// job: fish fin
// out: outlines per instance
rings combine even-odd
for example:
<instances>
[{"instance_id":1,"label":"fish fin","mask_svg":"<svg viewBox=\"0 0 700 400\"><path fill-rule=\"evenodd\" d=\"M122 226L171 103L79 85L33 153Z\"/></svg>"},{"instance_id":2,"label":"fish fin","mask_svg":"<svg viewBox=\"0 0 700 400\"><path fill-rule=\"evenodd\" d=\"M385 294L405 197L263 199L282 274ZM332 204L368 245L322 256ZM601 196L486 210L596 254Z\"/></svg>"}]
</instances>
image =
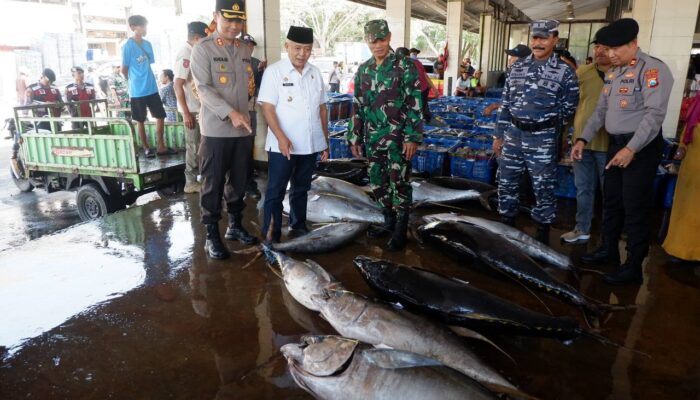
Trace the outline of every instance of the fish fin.
<instances>
[{"instance_id":1,"label":"fish fin","mask_svg":"<svg viewBox=\"0 0 700 400\"><path fill-rule=\"evenodd\" d=\"M278 277L282 280L284 281L284 279L281 270L281 266L276 269L270 262L267 262L266 264L271 271Z\"/></svg>"},{"instance_id":2,"label":"fish fin","mask_svg":"<svg viewBox=\"0 0 700 400\"><path fill-rule=\"evenodd\" d=\"M232 252L232 253L240 255L246 255L251 254L260 253L261 251L260 247L254 247L256 246L247 248L239 250L233 251Z\"/></svg>"},{"instance_id":3,"label":"fish fin","mask_svg":"<svg viewBox=\"0 0 700 400\"><path fill-rule=\"evenodd\" d=\"M497 193L497 190L492 190L490 191L486 191L482 193L479 197L479 201L484 208L489 211L496 211L492 209L490 204L489 199L492 194Z\"/></svg>"},{"instance_id":4,"label":"fish fin","mask_svg":"<svg viewBox=\"0 0 700 400\"><path fill-rule=\"evenodd\" d=\"M387 345L383 343L378 343L380 344L375 345L375 348L379 349L392 350L393 350L393 347Z\"/></svg>"},{"instance_id":5,"label":"fish fin","mask_svg":"<svg viewBox=\"0 0 700 400\"><path fill-rule=\"evenodd\" d=\"M612 346L616 348L623 349L648 358L651 359L651 355L642 351L633 349L626 346L618 343L600 334L590 330L581 330L581 335L595 340L603 344Z\"/></svg>"},{"instance_id":6,"label":"fish fin","mask_svg":"<svg viewBox=\"0 0 700 400\"><path fill-rule=\"evenodd\" d=\"M439 362L427 357L405 351L380 349L371 349L363 352L363 356L367 361L376 366L383 369L394 369L409 368L431 366L444 366Z\"/></svg>"},{"instance_id":7,"label":"fish fin","mask_svg":"<svg viewBox=\"0 0 700 400\"><path fill-rule=\"evenodd\" d=\"M453 332L462 337L479 340L484 342L490 345L503 354L508 358L515 364L518 364L510 355L497 345L493 342L484 336L470 329L458 326L448 326Z\"/></svg>"},{"instance_id":8,"label":"fish fin","mask_svg":"<svg viewBox=\"0 0 700 400\"><path fill-rule=\"evenodd\" d=\"M590 273L600 275L605 275L605 272L594 269L585 268L577 267L577 269L579 272L586 273Z\"/></svg>"},{"instance_id":9,"label":"fish fin","mask_svg":"<svg viewBox=\"0 0 700 400\"><path fill-rule=\"evenodd\" d=\"M493 392L501 394L505 394L512 397L516 399L535 400L541 400L536 397L523 392L514 387L510 387L494 383L480 381L481 384L488 389Z\"/></svg>"},{"instance_id":10,"label":"fish fin","mask_svg":"<svg viewBox=\"0 0 700 400\"><path fill-rule=\"evenodd\" d=\"M521 286L540 302L550 315L552 316L554 315L551 310L541 298L523 283L509 275L497 269L495 269L499 272L504 273L502 274L517 283Z\"/></svg>"},{"instance_id":11,"label":"fish fin","mask_svg":"<svg viewBox=\"0 0 700 400\"><path fill-rule=\"evenodd\" d=\"M247 268L254 263L263 256L261 252L258 252L250 261L243 266L242 265L241 269L245 269Z\"/></svg>"}]
</instances>

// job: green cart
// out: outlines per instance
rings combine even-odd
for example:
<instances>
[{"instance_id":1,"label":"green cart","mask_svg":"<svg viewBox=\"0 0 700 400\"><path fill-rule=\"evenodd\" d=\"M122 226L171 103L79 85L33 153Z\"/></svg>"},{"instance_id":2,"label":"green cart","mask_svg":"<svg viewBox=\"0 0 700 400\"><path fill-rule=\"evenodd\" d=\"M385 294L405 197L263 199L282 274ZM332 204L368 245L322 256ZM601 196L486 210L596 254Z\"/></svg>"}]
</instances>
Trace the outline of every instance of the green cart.
<instances>
[{"instance_id":1,"label":"green cart","mask_svg":"<svg viewBox=\"0 0 700 400\"><path fill-rule=\"evenodd\" d=\"M57 117L36 117L38 110L47 109L47 104L18 107L14 108L16 131L11 163L12 178L19 189L25 193L37 187L53 192L61 190L77 190L77 206L81 219L90 220L121 209L134 203L139 196L154 191L169 194L180 191L184 185L185 153L185 128L183 122L165 123L164 137L167 146L180 150L177 154L149 159L145 158L134 124L130 119L109 117L101 118ZM93 110L102 110L109 116L113 113L104 99L74 103L89 103ZM147 122L145 126L150 146L155 148L156 124ZM69 130L61 130L61 125Z\"/></svg>"}]
</instances>

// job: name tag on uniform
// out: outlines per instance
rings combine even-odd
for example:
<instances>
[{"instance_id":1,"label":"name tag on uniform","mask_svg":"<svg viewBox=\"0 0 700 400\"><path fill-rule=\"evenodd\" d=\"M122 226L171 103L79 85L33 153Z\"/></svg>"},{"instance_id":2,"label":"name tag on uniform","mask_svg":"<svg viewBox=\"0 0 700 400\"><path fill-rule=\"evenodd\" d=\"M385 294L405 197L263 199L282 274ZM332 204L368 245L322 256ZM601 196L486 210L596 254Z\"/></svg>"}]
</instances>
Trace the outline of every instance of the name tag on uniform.
<instances>
[{"instance_id":1,"label":"name tag on uniform","mask_svg":"<svg viewBox=\"0 0 700 400\"><path fill-rule=\"evenodd\" d=\"M290 86L294 86L294 84L290 82L286 83L283 83L283 86L286 87Z\"/></svg>"},{"instance_id":2,"label":"name tag on uniform","mask_svg":"<svg viewBox=\"0 0 700 400\"><path fill-rule=\"evenodd\" d=\"M214 57L213 60L215 62L228 62L228 58L226 57Z\"/></svg>"}]
</instances>

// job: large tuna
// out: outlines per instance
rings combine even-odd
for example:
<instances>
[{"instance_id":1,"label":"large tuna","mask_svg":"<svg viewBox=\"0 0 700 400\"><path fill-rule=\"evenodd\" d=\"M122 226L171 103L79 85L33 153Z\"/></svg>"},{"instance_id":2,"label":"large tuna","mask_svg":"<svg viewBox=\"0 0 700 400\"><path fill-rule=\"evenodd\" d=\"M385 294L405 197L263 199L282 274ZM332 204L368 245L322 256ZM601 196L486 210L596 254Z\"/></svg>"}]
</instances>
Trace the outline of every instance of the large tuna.
<instances>
[{"instance_id":1,"label":"large tuna","mask_svg":"<svg viewBox=\"0 0 700 400\"><path fill-rule=\"evenodd\" d=\"M313 180L311 184L311 190L317 192L327 192L343 196L374 208L378 208L377 203L370 198L366 190L361 187L343 180L335 178L321 176Z\"/></svg>"},{"instance_id":2,"label":"large tuna","mask_svg":"<svg viewBox=\"0 0 700 400\"><path fill-rule=\"evenodd\" d=\"M337 223L331 223L315 229L304 235L284 242L269 245L273 250L286 252L301 253L321 253L333 251L346 245L351 242L359 234L366 230L368 224L361 222L341 222Z\"/></svg>"},{"instance_id":3,"label":"large tuna","mask_svg":"<svg viewBox=\"0 0 700 400\"><path fill-rule=\"evenodd\" d=\"M376 224L380 224L384 221L384 217L379 209L352 200L346 197L334 194L322 192L314 192L310 191L308 195L306 220L317 223L327 223L344 221L365 222ZM289 212L289 200L287 195L283 202L285 212Z\"/></svg>"}]
</instances>

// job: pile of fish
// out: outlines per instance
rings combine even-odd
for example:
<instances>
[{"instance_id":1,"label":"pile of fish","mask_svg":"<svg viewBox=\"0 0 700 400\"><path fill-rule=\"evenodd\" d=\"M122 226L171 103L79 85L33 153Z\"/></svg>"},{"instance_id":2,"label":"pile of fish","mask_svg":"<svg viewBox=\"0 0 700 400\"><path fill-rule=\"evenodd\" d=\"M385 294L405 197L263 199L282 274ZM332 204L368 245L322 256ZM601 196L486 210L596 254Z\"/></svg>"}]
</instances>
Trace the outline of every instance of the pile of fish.
<instances>
[{"instance_id":1,"label":"pile of fish","mask_svg":"<svg viewBox=\"0 0 700 400\"><path fill-rule=\"evenodd\" d=\"M345 337L381 348L388 347L397 351L413 353L421 358L430 358L433 366L449 367L463 374L462 381L468 382L467 378L475 380L493 392L528 397L493 369L487 365L462 343L458 336L445 327L419 315L395 308L387 304L374 301L347 290L320 266L312 261L301 262L264 246L265 256L271 264L277 265L286 288L295 300L309 309L320 312L322 316L338 332ZM311 381L322 380L322 376L312 374L304 369L304 360L299 351L289 347L282 351L290 361L292 372L299 385L320 398L339 398L307 386ZM465 329L462 334L485 340L480 334ZM379 392L367 396L350 398L382 398ZM382 390L383 385L376 385L373 390ZM343 389L338 386L334 386L337 392ZM337 356L331 353L325 357ZM469 384L475 388L479 385Z\"/></svg>"}]
</instances>

